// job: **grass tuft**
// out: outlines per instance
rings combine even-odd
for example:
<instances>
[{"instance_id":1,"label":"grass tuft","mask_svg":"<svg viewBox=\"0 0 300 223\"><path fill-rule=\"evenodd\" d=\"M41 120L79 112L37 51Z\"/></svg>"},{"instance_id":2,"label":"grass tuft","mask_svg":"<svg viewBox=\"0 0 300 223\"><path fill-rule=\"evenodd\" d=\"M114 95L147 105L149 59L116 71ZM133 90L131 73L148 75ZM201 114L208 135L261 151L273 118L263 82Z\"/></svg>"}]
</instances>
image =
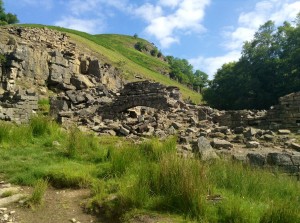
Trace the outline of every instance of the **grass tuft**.
<instances>
[{"instance_id":1,"label":"grass tuft","mask_svg":"<svg viewBox=\"0 0 300 223\"><path fill-rule=\"evenodd\" d=\"M45 193L48 187L48 181L43 179L39 179L36 183L33 191L30 197L27 202L28 205L33 208L40 206L43 204L44 200Z\"/></svg>"}]
</instances>

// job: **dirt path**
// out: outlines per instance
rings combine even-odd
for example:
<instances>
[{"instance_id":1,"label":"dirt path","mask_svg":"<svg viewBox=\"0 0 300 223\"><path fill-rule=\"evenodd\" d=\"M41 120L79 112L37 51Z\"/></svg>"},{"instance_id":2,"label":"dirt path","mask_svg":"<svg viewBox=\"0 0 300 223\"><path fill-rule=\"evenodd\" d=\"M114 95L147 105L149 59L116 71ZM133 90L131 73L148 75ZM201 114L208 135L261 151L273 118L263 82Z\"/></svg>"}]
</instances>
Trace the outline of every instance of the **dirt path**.
<instances>
[{"instance_id":1,"label":"dirt path","mask_svg":"<svg viewBox=\"0 0 300 223\"><path fill-rule=\"evenodd\" d=\"M14 215L16 223L63 223L67 222L86 223L98 223L100 222L96 217L89 214L84 213L82 206L83 202L87 200L89 196L89 191L82 189L78 190L74 190L68 189L64 190L50 189L46 190L45 199L43 206L33 210L29 208L23 207L18 204L13 204L6 207L11 211L15 211ZM31 188L23 188L25 192L31 193Z\"/></svg>"}]
</instances>

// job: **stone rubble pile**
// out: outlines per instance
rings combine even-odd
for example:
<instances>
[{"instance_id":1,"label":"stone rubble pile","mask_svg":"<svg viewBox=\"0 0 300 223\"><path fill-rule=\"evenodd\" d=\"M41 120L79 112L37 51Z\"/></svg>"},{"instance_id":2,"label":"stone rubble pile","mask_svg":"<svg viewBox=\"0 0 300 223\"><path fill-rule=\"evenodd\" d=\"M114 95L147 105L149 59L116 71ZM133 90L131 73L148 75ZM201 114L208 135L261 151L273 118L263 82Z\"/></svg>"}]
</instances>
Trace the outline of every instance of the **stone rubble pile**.
<instances>
[{"instance_id":1,"label":"stone rubble pile","mask_svg":"<svg viewBox=\"0 0 300 223\"><path fill-rule=\"evenodd\" d=\"M0 119L5 120L11 120L20 123L26 123L31 115L36 112L39 99L47 97L50 90L58 94L61 92L71 91L72 94L79 95L78 99L75 103L82 101L85 96L91 101L92 97L85 92L80 92L84 89L94 89L94 91L104 88L108 89L113 92L122 86L118 70L108 64L101 64L97 58L75 44L66 34L45 28L1 27L0 32L0 54L5 57L5 61L0 63ZM31 93L27 93L28 89L30 89ZM96 96L101 93L95 92ZM19 114L22 109L22 115Z\"/></svg>"}]
</instances>

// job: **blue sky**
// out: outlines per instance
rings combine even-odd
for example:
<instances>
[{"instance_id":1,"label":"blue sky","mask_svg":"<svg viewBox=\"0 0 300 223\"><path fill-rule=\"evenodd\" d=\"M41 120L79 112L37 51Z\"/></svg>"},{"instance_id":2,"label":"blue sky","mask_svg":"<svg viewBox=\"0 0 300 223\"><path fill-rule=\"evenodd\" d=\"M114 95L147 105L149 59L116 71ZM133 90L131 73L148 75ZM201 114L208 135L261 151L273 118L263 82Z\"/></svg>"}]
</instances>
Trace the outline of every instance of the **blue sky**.
<instances>
[{"instance_id":1,"label":"blue sky","mask_svg":"<svg viewBox=\"0 0 300 223\"><path fill-rule=\"evenodd\" d=\"M211 79L214 74L224 63L236 60L240 57L241 48L244 41L251 40L255 31L264 23L269 20L273 20L279 26L285 21L292 21L300 10L300 0L3 0L6 11L17 14L21 23L34 23L60 26L79 30L94 34L105 33L114 33L130 35L138 34L138 36L153 42L164 54L187 59L194 67L208 73Z\"/></svg>"}]
</instances>

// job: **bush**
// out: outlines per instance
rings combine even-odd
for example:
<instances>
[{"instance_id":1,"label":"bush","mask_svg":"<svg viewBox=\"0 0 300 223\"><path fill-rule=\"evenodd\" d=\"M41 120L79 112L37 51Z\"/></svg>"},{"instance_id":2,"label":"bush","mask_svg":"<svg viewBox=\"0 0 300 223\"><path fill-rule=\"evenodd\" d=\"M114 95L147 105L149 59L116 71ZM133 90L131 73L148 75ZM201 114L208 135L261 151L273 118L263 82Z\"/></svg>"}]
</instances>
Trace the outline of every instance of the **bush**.
<instances>
[{"instance_id":1,"label":"bush","mask_svg":"<svg viewBox=\"0 0 300 223\"><path fill-rule=\"evenodd\" d=\"M159 49L155 48L150 51L150 52L152 56L156 57L158 54L158 50Z\"/></svg>"},{"instance_id":2,"label":"bush","mask_svg":"<svg viewBox=\"0 0 300 223\"><path fill-rule=\"evenodd\" d=\"M145 51L143 50L147 51L147 47L145 43L140 41L135 44L135 49L136 49L142 52L143 51Z\"/></svg>"}]
</instances>

